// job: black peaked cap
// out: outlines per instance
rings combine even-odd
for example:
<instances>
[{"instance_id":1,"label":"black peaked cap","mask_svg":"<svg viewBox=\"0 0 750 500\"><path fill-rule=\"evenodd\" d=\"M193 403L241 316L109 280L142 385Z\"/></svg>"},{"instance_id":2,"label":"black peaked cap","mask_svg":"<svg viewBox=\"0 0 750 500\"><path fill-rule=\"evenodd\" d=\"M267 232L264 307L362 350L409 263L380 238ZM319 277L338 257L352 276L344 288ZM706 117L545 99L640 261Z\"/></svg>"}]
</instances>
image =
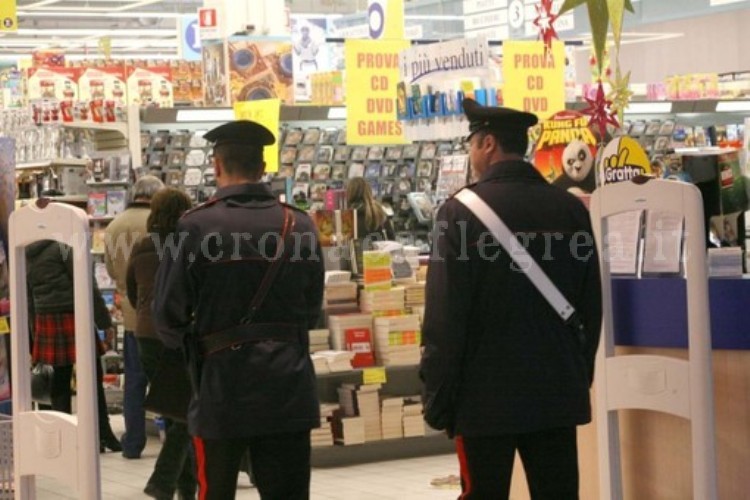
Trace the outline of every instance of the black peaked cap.
<instances>
[{"instance_id":1,"label":"black peaked cap","mask_svg":"<svg viewBox=\"0 0 750 500\"><path fill-rule=\"evenodd\" d=\"M225 144L237 144L251 146L267 146L272 145L276 142L274 136L270 130L261 124L247 120L238 120L221 125L205 133L203 137L208 141L214 143L214 146Z\"/></svg>"},{"instance_id":2,"label":"black peaked cap","mask_svg":"<svg viewBox=\"0 0 750 500\"><path fill-rule=\"evenodd\" d=\"M511 108L483 106L471 98L464 98L463 103L464 112L469 122L469 137L479 130L485 130L501 132L518 133L526 133L528 128L538 123L538 117L531 113L516 110Z\"/></svg>"}]
</instances>

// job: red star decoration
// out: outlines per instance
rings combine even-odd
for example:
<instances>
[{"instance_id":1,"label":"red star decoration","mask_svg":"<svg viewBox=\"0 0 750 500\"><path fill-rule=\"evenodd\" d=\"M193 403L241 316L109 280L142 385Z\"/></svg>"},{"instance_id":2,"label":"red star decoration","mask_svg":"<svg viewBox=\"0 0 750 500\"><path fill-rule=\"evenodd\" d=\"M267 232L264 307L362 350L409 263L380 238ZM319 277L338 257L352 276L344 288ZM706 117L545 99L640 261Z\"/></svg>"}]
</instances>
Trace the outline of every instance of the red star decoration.
<instances>
[{"instance_id":1,"label":"red star decoration","mask_svg":"<svg viewBox=\"0 0 750 500\"><path fill-rule=\"evenodd\" d=\"M601 80L599 80L597 91L595 99L584 97L589 107L581 111L584 114L590 116L589 127L597 126L600 136L599 138L600 142L604 142L607 130L608 123L616 128L620 127L616 117L616 111L611 110L611 101L606 99L603 84Z\"/></svg>"},{"instance_id":2,"label":"red star decoration","mask_svg":"<svg viewBox=\"0 0 750 500\"><path fill-rule=\"evenodd\" d=\"M554 23L559 15L552 13L552 4L553 0L541 0L540 4L536 5L537 17L533 20L533 24L539 29L539 38L542 39L545 45L545 54L548 54L551 49L552 41L559 38L554 27Z\"/></svg>"}]
</instances>

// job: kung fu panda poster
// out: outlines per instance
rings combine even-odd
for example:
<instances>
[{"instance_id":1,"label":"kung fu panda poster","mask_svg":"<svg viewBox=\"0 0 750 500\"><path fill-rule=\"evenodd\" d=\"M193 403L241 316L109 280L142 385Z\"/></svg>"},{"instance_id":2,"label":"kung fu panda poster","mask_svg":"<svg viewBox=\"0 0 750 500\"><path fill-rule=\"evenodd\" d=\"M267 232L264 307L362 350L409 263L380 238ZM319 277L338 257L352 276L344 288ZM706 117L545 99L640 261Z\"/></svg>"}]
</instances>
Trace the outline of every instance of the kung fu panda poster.
<instances>
[{"instance_id":1,"label":"kung fu panda poster","mask_svg":"<svg viewBox=\"0 0 750 500\"><path fill-rule=\"evenodd\" d=\"M588 117L576 111L561 111L542 122L534 132L536 143L534 162L535 166L546 179L553 184L574 194L588 194L593 192L596 186L595 174L596 138L588 127Z\"/></svg>"}]
</instances>

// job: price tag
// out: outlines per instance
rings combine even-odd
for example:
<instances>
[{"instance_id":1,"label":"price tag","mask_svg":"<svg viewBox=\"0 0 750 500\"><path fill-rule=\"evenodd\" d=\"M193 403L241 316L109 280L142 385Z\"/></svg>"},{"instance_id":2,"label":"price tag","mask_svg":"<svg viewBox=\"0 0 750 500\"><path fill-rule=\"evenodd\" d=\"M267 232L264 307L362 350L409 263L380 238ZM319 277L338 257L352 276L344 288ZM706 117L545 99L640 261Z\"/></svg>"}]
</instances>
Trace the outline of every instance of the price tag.
<instances>
[{"instance_id":1,"label":"price tag","mask_svg":"<svg viewBox=\"0 0 750 500\"><path fill-rule=\"evenodd\" d=\"M10 332L10 328L8 322L8 317L6 316L0 316L0 334L9 334Z\"/></svg>"},{"instance_id":2,"label":"price tag","mask_svg":"<svg viewBox=\"0 0 750 500\"><path fill-rule=\"evenodd\" d=\"M385 384L387 380L386 371L384 367L376 367L372 368L365 368L363 371L363 384Z\"/></svg>"}]
</instances>

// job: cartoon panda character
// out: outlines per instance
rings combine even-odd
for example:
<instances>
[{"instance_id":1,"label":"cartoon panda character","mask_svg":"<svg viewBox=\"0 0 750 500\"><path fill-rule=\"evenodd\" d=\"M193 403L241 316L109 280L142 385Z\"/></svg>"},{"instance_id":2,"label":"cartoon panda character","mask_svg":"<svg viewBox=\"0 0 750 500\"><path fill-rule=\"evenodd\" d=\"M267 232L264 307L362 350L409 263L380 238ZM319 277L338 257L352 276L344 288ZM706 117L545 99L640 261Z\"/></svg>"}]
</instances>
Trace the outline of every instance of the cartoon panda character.
<instances>
[{"instance_id":1,"label":"cartoon panda character","mask_svg":"<svg viewBox=\"0 0 750 500\"><path fill-rule=\"evenodd\" d=\"M596 186L595 184L594 159L590 147L581 140L577 139L569 143L564 150L562 156L563 167L565 175L559 177L553 181L553 185L560 187L576 194L581 193L592 193Z\"/></svg>"}]
</instances>

